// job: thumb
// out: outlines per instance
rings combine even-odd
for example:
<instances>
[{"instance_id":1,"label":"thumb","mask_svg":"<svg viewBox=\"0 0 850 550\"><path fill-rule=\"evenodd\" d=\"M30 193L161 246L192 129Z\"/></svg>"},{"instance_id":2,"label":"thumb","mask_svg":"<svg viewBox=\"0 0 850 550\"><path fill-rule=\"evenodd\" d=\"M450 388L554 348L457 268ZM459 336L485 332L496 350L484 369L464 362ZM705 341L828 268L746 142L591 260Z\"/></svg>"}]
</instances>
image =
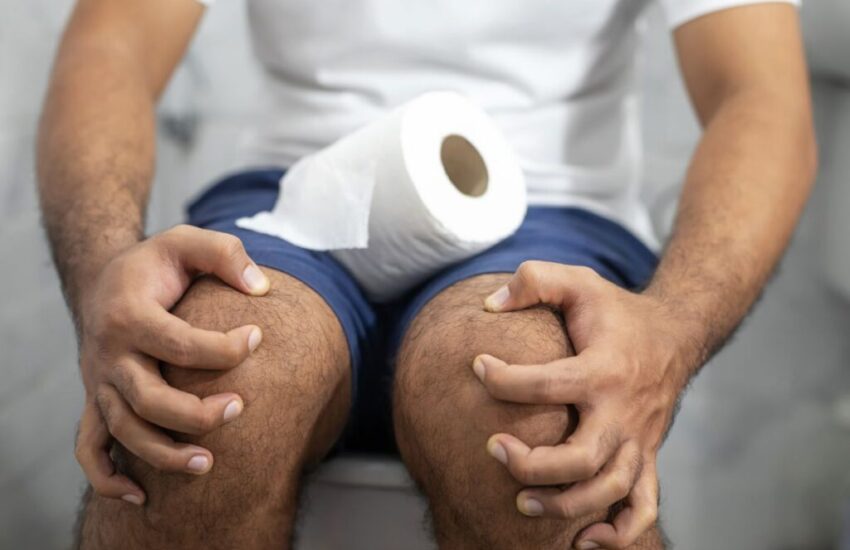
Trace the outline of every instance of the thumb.
<instances>
[{"instance_id":1,"label":"thumb","mask_svg":"<svg viewBox=\"0 0 850 550\"><path fill-rule=\"evenodd\" d=\"M167 231L169 252L177 264L182 265L184 269L215 275L228 285L247 294L258 296L266 294L270 287L270 281L248 255L238 237L220 232L182 225Z\"/></svg>"},{"instance_id":2,"label":"thumb","mask_svg":"<svg viewBox=\"0 0 850 550\"><path fill-rule=\"evenodd\" d=\"M522 309L542 304L565 308L573 304L586 289L595 273L588 268L541 261L526 261L521 264L508 283L497 290L485 299L485 309L492 312L502 312Z\"/></svg>"}]
</instances>

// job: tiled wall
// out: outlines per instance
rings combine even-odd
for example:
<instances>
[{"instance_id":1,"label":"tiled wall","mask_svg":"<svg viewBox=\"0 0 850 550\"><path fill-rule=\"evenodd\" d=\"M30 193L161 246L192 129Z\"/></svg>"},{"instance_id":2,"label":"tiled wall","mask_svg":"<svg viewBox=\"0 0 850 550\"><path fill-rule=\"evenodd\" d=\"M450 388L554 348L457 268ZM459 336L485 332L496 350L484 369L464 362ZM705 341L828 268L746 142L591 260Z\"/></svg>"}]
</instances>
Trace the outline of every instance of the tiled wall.
<instances>
[{"instance_id":1,"label":"tiled wall","mask_svg":"<svg viewBox=\"0 0 850 550\"><path fill-rule=\"evenodd\" d=\"M821 216L826 195L818 189L790 251L758 309L729 348L712 363L692 386L662 456L664 525L679 548L697 550L722 548L775 549L829 548L836 534L840 500L850 495L850 430L840 426L834 413L836 399L850 391L850 305L828 291L820 273ZM81 397L76 371L74 340L39 227L34 191L32 147L35 121L52 51L70 2L66 0L0 0L0 125L0 548L66 548L82 479L72 455L73 435ZM151 212L152 230L178 222L182 201L233 163L240 128L252 118L257 91L243 26L242 1L223 0L211 11L162 109L168 125L190 130L188 143L162 133L156 185ZM697 131L673 71L673 59L665 32L652 32L644 85L649 149L647 174L660 225L670 218L671 185L678 181ZM830 91L819 90L819 109L826 124L830 119Z\"/></svg>"}]
</instances>

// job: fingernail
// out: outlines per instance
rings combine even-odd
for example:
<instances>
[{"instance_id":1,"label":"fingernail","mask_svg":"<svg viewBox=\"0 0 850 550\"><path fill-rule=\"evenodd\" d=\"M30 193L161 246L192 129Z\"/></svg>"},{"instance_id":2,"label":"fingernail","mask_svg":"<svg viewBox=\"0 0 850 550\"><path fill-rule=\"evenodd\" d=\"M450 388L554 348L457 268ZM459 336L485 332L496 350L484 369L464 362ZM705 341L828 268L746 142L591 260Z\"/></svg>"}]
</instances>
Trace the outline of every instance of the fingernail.
<instances>
[{"instance_id":1,"label":"fingernail","mask_svg":"<svg viewBox=\"0 0 850 550\"><path fill-rule=\"evenodd\" d=\"M519 511L525 515L534 517L542 515L543 511L543 507L541 503L537 500L532 498L526 498L520 502Z\"/></svg>"},{"instance_id":2,"label":"fingernail","mask_svg":"<svg viewBox=\"0 0 850 550\"><path fill-rule=\"evenodd\" d=\"M195 455L188 461L187 465L187 469L194 473L203 473L207 471L209 467L210 463L209 459L204 455Z\"/></svg>"},{"instance_id":3,"label":"fingernail","mask_svg":"<svg viewBox=\"0 0 850 550\"><path fill-rule=\"evenodd\" d=\"M254 294L263 294L268 290L269 284L269 280L261 270L256 265L252 264L245 268L242 275L245 283Z\"/></svg>"},{"instance_id":4,"label":"fingernail","mask_svg":"<svg viewBox=\"0 0 850 550\"><path fill-rule=\"evenodd\" d=\"M596 543L592 541L582 541L584 542L580 542L577 546L578 550L591 550L600 548L599 544Z\"/></svg>"},{"instance_id":5,"label":"fingernail","mask_svg":"<svg viewBox=\"0 0 850 550\"><path fill-rule=\"evenodd\" d=\"M252 352L258 347L262 340L262 332L258 327L254 327L251 331L248 338L248 342L249 350Z\"/></svg>"},{"instance_id":6,"label":"fingernail","mask_svg":"<svg viewBox=\"0 0 850 550\"><path fill-rule=\"evenodd\" d=\"M233 400L228 403L224 410L223 417L224 422L228 422L240 415L243 409L242 403L238 400Z\"/></svg>"},{"instance_id":7,"label":"fingernail","mask_svg":"<svg viewBox=\"0 0 850 550\"><path fill-rule=\"evenodd\" d=\"M142 500L138 495L132 494L126 494L121 497L121 499L127 502L138 506L142 506Z\"/></svg>"},{"instance_id":8,"label":"fingernail","mask_svg":"<svg viewBox=\"0 0 850 550\"><path fill-rule=\"evenodd\" d=\"M473 367L474 372L481 382L484 382L485 377L486 373L486 368L480 356L474 358Z\"/></svg>"},{"instance_id":9,"label":"fingernail","mask_svg":"<svg viewBox=\"0 0 850 550\"><path fill-rule=\"evenodd\" d=\"M501 308L507 301L510 295L509 287L503 286L485 299L485 308L490 311L499 311Z\"/></svg>"},{"instance_id":10,"label":"fingernail","mask_svg":"<svg viewBox=\"0 0 850 550\"><path fill-rule=\"evenodd\" d=\"M487 443L487 450L489 454L500 462L504 465L507 465L507 454L504 446L499 443L496 440L492 439Z\"/></svg>"}]
</instances>

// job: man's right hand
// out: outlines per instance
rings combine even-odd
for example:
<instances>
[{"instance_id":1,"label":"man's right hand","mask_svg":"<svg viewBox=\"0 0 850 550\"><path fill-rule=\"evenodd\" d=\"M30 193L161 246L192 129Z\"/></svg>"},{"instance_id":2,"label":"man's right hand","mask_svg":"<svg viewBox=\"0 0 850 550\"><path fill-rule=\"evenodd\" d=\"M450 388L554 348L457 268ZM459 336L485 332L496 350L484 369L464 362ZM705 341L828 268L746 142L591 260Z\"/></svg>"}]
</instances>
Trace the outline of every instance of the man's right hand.
<instances>
[{"instance_id":1,"label":"man's right hand","mask_svg":"<svg viewBox=\"0 0 850 550\"><path fill-rule=\"evenodd\" d=\"M196 329L169 312L199 274L210 273L245 294L257 296L267 294L270 282L246 253L238 237L183 225L149 238L126 250L105 265L89 290L81 290L80 317L80 365L86 392L86 402L80 423L75 455L97 494L142 505L146 496L140 487L115 469L109 453L113 438L139 458L160 470L204 474L212 467L213 457L209 450L193 445L175 442L162 429L191 434L204 434L237 417L244 407L240 396L230 392L202 398L170 387L160 374L159 361L186 368L227 369L240 365L259 344L263 336L258 326L239 326L226 333Z\"/></svg>"}]
</instances>

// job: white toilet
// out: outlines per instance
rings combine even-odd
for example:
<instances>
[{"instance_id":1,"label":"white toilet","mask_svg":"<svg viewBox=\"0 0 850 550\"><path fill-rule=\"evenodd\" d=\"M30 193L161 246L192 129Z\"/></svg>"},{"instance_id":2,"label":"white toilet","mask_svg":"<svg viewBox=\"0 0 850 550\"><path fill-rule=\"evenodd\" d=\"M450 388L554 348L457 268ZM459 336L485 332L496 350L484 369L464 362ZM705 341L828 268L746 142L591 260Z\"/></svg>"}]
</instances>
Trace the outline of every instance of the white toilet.
<instances>
[{"instance_id":1,"label":"white toilet","mask_svg":"<svg viewBox=\"0 0 850 550\"><path fill-rule=\"evenodd\" d=\"M302 498L302 512L298 524L296 548L300 550L423 550L436 548L425 527L426 507L424 499L418 493L403 464L398 460L386 457L370 456L344 456L329 460L309 479Z\"/></svg>"}]
</instances>

